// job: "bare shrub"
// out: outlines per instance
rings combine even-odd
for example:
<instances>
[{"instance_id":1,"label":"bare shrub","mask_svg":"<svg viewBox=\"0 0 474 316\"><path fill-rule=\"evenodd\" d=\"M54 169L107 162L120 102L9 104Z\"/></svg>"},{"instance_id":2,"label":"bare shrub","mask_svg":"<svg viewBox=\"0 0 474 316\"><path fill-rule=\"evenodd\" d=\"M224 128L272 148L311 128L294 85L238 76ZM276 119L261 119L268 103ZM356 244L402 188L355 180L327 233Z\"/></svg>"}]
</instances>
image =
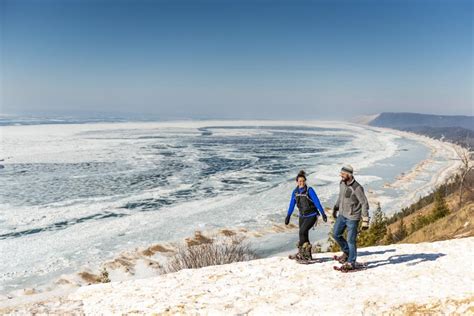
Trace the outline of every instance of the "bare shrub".
<instances>
[{"instance_id":1,"label":"bare shrub","mask_svg":"<svg viewBox=\"0 0 474 316\"><path fill-rule=\"evenodd\" d=\"M215 265L219 265L237 262L247 261L258 258L245 238L233 235L233 236L222 238L215 238L210 242L203 243L201 244L183 245L178 248L175 255L171 257L164 268L164 273L169 273L178 271L184 269L192 269Z\"/></svg>"},{"instance_id":2,"label":"bare shrub","mask_svg":"<svg viewBox=\"0 0 474 316\"><path fill-rule=\"evenodd\" d=\"M474 167L472 163L471 157L472 153L471 148L469 148L455 147L455 150L459 159L462 163L460 176L459 197L459 207L462 207L463 201L463 194L465 182L466 177L467 177L470 172Z\"/></svg>"}]
</instances>

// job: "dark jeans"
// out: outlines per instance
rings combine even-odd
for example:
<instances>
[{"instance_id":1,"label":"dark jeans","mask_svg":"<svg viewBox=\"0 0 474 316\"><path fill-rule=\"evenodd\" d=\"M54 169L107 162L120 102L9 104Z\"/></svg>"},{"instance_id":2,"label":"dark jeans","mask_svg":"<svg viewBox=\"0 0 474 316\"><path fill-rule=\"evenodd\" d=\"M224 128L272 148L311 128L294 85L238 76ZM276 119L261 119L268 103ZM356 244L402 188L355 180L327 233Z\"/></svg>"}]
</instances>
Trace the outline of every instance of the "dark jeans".
<instances>
[{"instance_id":1,"label":"dark jeans","mask_svg":"<svg viewBox=\"0 0 474 316\"><path fill-rule=\"evenodd\" d=\"M352 263L356 263L357 253L357 249L356 244L358 229L359 220L350 220L341 215L339 215L336 220L334 227L333 237L339 245L343 252L348 255L348 262ZM343 234L347 227L347 241L344 239Z\"/></svg>"},{"instance_id":2,"label":"dark jeans","mask_svg":"<svg viewBox=\"0 0 474 316\"><path fill-rule=\"evenodd\" d=\"M309 230L316 224L317 220L317 216L316 215L314 216L305 218L301 217L299 217L299 246L301 246L306 242L310 243L309 242Z\"/></svg>"}]
</instances>

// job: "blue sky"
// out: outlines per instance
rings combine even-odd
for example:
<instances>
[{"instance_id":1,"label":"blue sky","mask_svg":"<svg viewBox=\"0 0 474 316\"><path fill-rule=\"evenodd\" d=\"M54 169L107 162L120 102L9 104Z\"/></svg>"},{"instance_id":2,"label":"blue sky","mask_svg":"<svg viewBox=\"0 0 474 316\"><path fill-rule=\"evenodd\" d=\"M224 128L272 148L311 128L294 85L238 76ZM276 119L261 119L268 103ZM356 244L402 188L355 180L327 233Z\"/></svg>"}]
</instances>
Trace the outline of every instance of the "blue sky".
<instances>
[{"instance_id":1,"label":"blue sky","mask_svg":"<svg viewBox=\"0 0 474 316\"><path fill-rule=\"evenodd\" d=\"M473 27L473 1L453 0L329 1L191 1L33 0L0 0L2 96L0 112L9 113L73 113L91 112L152 114L162 118L190 117L231 118L346 118L354 115L394 111L473 115L474 100Z\"/></svg>"}]
</instances>

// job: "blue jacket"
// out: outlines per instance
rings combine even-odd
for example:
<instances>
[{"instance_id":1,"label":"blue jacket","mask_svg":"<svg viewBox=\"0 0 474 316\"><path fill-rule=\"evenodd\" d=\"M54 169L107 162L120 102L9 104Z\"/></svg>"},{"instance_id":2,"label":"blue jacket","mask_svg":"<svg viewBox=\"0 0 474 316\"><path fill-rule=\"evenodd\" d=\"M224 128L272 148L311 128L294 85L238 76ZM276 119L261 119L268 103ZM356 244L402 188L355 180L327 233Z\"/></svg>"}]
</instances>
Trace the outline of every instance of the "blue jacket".
<instances>
[{"instance_id":1,"label":"blue jacket","mask_svg":"<svg viewBox=\"0 0 474 316\"><path fill-rule=\"evenodd\" d=\"M310 217L321 214L322 216L326 216L324 210L316 193L312 187L308 187L308 195L315 205L319 213L317 212L303 216L299 215L305 218ZM296 202L295 194L297 190L301 193L304 191L304 188L300 188L298 187L293 190L291 197L290 204L288 210L287 216L291 216L293 212Z\"/></svg>"}]
</instances>

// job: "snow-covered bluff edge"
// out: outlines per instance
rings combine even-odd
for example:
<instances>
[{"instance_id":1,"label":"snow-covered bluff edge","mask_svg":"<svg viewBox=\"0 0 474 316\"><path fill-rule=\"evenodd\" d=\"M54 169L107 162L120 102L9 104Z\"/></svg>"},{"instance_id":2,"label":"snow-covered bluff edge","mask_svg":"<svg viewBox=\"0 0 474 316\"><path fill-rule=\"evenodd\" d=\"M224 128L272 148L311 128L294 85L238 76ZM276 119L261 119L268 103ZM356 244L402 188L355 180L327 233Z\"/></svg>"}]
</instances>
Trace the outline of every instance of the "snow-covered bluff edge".
<instances>
[{"instance_id":1,"label":"snow-covered bluff edge","mask_svg":"<svg viewBox=\"0 0 474 316\"><path fill-rule=\"evenodd\" d=\"M369 264L368 270L345 274L333 270L334 262L330 253L322 253L314 256L321 259L321 263L310 265L300 265L284 257L277 257L192 270L186 270L151 278L82 287L72 292L50 297L39 296L35 301L34 295L27 298L11 300L0 304L0 313L51 313L120 314L124 313L239 314L320 314L343 315L378 314L404 314L417 309L430 312L446 314L474 314L474 267L472 263L471 250L474 246L474 237L431 243L389 245L359 249L359 261Z\"/></svg>"}]
</instances>

